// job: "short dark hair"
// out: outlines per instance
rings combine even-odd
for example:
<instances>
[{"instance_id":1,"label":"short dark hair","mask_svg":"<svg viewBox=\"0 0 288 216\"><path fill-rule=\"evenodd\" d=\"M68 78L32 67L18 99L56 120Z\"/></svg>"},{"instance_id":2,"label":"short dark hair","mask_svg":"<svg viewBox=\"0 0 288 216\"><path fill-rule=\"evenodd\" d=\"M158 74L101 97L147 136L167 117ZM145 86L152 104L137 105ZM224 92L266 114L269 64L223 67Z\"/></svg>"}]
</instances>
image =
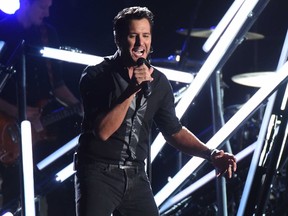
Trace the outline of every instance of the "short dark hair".
<instances>
[{"instance_id":1,"label":"short dark hair","mask_svg":"<svg viewBox=\"0 0 288 216\"><path fill-rule=\"evenodd\" d=\"M129 24L131 20L135 20L135 19L139 20L145 18L149 21L151 27L151 31L154 24L154 16L152 12L146 7L135 6L133 7L129 7L124 9L118 13L115 17L113 21L113 29L115 41L117 43L124 37L127 35L128 29Z\"/></svg>"}]
</instances>

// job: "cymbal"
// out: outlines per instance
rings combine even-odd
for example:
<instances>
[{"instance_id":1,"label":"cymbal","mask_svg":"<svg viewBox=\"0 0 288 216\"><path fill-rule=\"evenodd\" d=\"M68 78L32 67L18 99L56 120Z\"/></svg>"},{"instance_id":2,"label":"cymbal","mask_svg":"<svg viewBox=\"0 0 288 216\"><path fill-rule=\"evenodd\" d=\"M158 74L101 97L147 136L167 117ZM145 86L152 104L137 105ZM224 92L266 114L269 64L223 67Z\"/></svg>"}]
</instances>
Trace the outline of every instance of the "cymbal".
<instances>
[{"instance_id":1,"label":"cymbal","mask_svg":"<svg viewBox=\"0 0 288 216\"><path fill-rule=\"evenodd\" d=\"M190 36L194 37L207 38L211 35L214 29L213 29L195 28L191 30L190 35ZM264 35L256 33L251 32L247 32L245 36L246 40L250 40L263 39L264 37ZM188 29L186 29L180 28L182 29L178 29L176 32L182 35L187 35L188 33Z\"/></svg>"},{"instance_id":2,"label":"cymbal","mask_svg":"<svg viewBox=\"0 0 288 216\"><path fill-rule=\"evenodd\" d=\"M271 78L275 73L276 72L270 71L265 71L263 72L257 72L245 73L236 75L231 78L235 83L251 87L255 87L259 88L263 86L268 83Z\"/></svg>"}]
</instances>

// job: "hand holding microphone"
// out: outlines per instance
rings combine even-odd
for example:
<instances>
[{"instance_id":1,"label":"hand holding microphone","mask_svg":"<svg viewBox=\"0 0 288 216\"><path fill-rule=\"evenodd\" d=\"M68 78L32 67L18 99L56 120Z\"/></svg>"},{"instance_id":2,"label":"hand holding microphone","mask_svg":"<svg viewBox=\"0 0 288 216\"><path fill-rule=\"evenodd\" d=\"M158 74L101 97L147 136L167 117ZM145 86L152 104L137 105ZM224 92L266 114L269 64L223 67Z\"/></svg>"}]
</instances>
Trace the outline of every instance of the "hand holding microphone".
<instances>
[{"instance_id":1,"label":"hand holding microphone","mask_svg":"<svg viewBox=\"0 0 288 216\"><path fill-rule=\"evenodd\" d=\"M145 98L148 98L151 94L151 86L150 81L144 81L143 83L142 81L142 85L141 83L143 92ZM137 61L137 65L138 67L144 64L149 68L151 68L151 66L148 61L144 58L139 58Z\"/></svg>"}]
</instances>

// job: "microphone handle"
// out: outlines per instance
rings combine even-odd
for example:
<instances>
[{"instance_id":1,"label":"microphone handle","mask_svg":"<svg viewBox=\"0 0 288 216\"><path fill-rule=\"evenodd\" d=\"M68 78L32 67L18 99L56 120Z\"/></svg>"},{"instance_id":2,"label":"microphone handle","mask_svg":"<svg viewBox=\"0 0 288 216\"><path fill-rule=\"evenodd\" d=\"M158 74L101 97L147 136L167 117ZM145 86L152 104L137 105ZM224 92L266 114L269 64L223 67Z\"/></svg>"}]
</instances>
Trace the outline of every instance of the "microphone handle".
<instances>
[{"instance_id":1,"label":"microphone handle","mask_svg":"<svg viewBox=\"0 0 288 216\"><path fill-rule=\"evenodd\" d=\"M142 90L145 98L148 98L151 94L151 85L149 81L144 81L146 82L143 82L142 86ZM151 66L148 61L144 58L139 58L137 61L137 65L139 66L143 64L145 64L149 69Z\"/></svg>"},{"instance_id":2,"label":"microphone handle","mask_svg":"<svg viewBox=\"0 0 288 216\"><path fill-rule=\"evenodd\" d=\"M143 84L143 89L144 97L147 98L151 95L151 85L149 81L145 81Z\"/></svg>"}]
</instances>

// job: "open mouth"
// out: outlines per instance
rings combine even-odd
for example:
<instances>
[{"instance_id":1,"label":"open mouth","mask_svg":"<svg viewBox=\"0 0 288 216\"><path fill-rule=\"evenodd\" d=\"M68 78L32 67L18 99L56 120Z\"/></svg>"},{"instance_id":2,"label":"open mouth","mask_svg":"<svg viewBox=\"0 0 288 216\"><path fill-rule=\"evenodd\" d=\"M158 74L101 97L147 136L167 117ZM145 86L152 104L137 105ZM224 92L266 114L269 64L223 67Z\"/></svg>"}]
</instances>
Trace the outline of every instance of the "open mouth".
<instances>
[{"instance_id":1,"label":"open mouth","mask_svg":"<svg viewBox=\"0 0 288 216\"><path fill-rule=\"evenodd\" d=\"M142 57L144 54L144 49L142 49L136 48L132 50L134 56L135 55L137 57Z\"/></svg>"}]
</instances>

